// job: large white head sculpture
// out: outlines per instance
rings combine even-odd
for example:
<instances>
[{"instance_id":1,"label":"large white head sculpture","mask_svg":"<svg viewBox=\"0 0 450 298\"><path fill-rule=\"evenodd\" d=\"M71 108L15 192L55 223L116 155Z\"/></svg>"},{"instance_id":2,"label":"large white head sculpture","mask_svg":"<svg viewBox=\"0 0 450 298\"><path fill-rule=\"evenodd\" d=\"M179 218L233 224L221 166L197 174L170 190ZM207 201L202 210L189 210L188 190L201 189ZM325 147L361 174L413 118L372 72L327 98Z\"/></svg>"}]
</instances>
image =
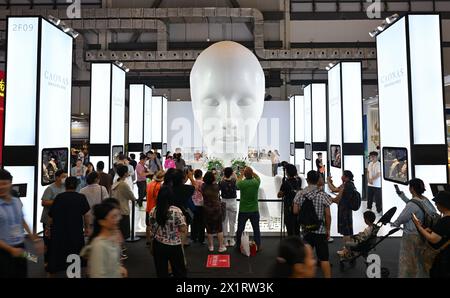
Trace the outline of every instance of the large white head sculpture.
<instances>
[{"instance_id":1,"label":"large white head sculpture","mask_svg":"<svg viewBox=\"0 0 450 298\"><path fill-rule=\"evenodd\" d=\"M208 156L216 157L228 160L247 156L248 145L255 135L259 121L263 112L265 88L265 77L260 63L252 52L238 43L230 41L223 41L214 44L203 51L196 60L190 75L190 87L193 112L202 134L204 144L207 148Z\"/></svg>"}]
</instances>

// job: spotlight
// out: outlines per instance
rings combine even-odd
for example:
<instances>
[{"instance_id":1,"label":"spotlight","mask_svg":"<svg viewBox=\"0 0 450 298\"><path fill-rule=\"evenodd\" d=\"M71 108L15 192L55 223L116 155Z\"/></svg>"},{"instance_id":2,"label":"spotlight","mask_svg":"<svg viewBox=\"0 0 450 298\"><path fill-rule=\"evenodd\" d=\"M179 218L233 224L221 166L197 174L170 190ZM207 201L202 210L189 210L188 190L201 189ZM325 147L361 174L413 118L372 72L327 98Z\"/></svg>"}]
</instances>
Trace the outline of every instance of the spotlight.
<instances>
[{"instance_id":1,"label":"spotlight","mask_svg":"<svg viewBox=\"0 0 450 298\"><path fill-rule=\"evenodd\" d=\"M370 37L374 38L378 33L378 30L374 30L370 32L369 33Z\"/></svg>"},{"instance_id":2,"label":"spotlight","mask_svg":"<svg viewBox=\"0 0 450 298\"><path fill-rule=\"evenodd\" d=\"M385 18L387 24L391 24L400 16L397 14L395 14L391 16L386 18L386 20Z\"/></svg>"},{"instance_id":3,"label":"spotlight","mask_svg":"<svg viewBox=\"0 0 450 298\"><path fill-rule=\"evenodd\" d=\"M384 24L380 25L377 27L378 31L382 32L385 28L385 24L383 23Z\"/></svg>"},{"instance_id":4,"label":"spotlight","mask_svg":"<svg viewBox=\"0 0 450 298\"><path fill-rule=\"evenodd\" d=\"M128 68L123 69L126 71L124 72L128 72L127 73L131 70Z\"/></svg>"},{"instance_id":5,"label":"spotlight","mask_svg":"<svg viewBox=\"0 0 450 298\"><path fill-rule=\"evenodd\" d=\"M48 20L54 24L54 25L58 26L61 22L61 20L51 15L49 15Z\"/></svg>"},{"instance_id":6,"label":"spotlight","mask_svg":"<svg viewBox=\"0 0 450 298\"><path fill-rule=\"evenodd\" d=\"M123 65L123 63L119 61L115 61L115 63L118 67L122 67Z\"/></svg>"},{"instance_id":7,"label":"spotlight","mask_svg":"<svg viewBox=\"0 0 450 298\"><path fill-rule=\"evenodd\" d=\"M329 63L328 67L331 68L335 65L333 63Z\"/></svg>"},{"instance_id":8,"label":"spotlight","mask_svg":"<svg viewBox=\"0 0 450 298\"><path fill-rule=\"evenodd\" d=\"M71 29L69 33L70 33L73 38L77 38L79 35L80 34L76 31L72 29Z\"/></svg>"},{"instance_id":9,"label":"spotlight","mask_svg":"<svg viewBox=\"0 0 450 298\"><path fill-rule=\"evenodd\" d=\"M328 67L324 68L328 71L330 70L330 67L326 66Z\"/></svg>"}]
</instances>

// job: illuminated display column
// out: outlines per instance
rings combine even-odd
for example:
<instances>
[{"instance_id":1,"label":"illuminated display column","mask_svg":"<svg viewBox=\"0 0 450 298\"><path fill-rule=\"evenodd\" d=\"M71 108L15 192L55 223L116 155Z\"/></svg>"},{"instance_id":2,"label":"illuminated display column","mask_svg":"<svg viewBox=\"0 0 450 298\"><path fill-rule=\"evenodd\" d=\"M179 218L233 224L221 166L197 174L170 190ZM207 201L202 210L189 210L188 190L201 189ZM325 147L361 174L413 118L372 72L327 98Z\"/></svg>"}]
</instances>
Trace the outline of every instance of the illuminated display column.
<instances>
[{"instance_id":1,"label":"illuminated display column","mask_svg":"<svg viewBox=\"0 0 450 298\"><path fill-rule=\"evenodd\" d=\"M134 153L138 157L141 152L144 152L144 132L145 106L145 85L140 84L138 85L134 84L130 84L129 89L129 121L128 130L129 128L128 137L128 153Z\"/></svg>"},{"instance_id":2,"label":"illuminated display column","mask_svg":"<svg viewBox=\"0 0 450 298\"><path fill-rule=\"evenodd\" d=\"M144 135L143 139L144 143L144 152L147 152L151 150L152 134L152 89L144 84L144 108L145 112L144 117Z\"/></svg>"},{"instance_id":3,"label":"illuminated display column","mask_svg":"<svg viewBox=\"0 0 450 298\"><path fill-rule=\"evenodd\" d=\"M91 77L90 112L89 131L90 144L89 146L90 160L96 167L97 161L103 161L106 167L110 167L110 127L111 117L110 113L111 97L111 63L93 63L91 66Z\"/></svg>"},{"instance_id":4,"label":"illuminated display column","mask_svg":"<svg viewBox=\"0 0 450 298\"><path fill-rule=\"evenodd\" d=\"M330 175L334 177L337 184L344 170L349 170L353 172L356 189L363 194L364 157L364 153L362 123L362 105L361 62L341 62L334 66L328 73L328 122L329 146L328 150Z\"/></svg>"},{"instance_id":5,"label":"illuminated display column","mask_svg":"<svg viewBox=\"0 0 450 298\"><path fill-rule=\"evenodd\" d=\"M407 180L415 177L423 179L427 188L426 196L431 197L429 183L447 183L447 152L444 110L441 44L441 30L440 19L438 15L407 15L397 21L377 36L377 54L380 124L380 141L382 149L382 182L383 210L385 211L394 206L404 208L404 203L396 196L394 184L398 184L401 190L408 194Z\"/></svg>"},{"instance_id":6,"label":"illuminated display column","mask_svg":"<svg viewBox=\"0 0 450 298\"><path fill-rule=\"evenodd\" d=\"M161 150L161 156L165 155L167 148L167 98L162 96L153 96L152 101L152 136L151 134L152 142L152 148L155 149Z\"/></svg>"},{"instance_id":7,"label":"illuminated display column","mask_svg":"<svg viewBox=\"0 0 450 298\"><path fill-rule=\"evenodd\" d=\"M305 155L304 172L305 174L311 170L317 170L316 163L317 153L322 153L322 162L325 167L327 164L327 108L326 83L315 83L309 85L304 88L304 128L305 150L304 148Z\"/></svg>"},{"instance_id":8,"label":"illuminated display column","mask_svg":"<svg viewBox=\"0 0 450 298\"><path fill-rule=\"evenodd\" d=\"M3 154L4 168L11 172L14 178L13 184L26 184L26 194L22 199L24 207L25 219L33 230L41 231L40 217L42 212L40 201L43 192L47 185L53 182L55 170L60 169L69 170L69 160L71 113L72 59L73 38L43 18L37 17L9 17L7 21L7 53L5 127L4 149Z\"/></svg>"},{"instance_id":9,"label":"illuminated display column","mask_svg":"<svg viewBox=\"0 0 450 298\"><path fill-rule=\"evenodd\" d=\"M296 95L294 98L294 120L295 118L294 127L295 125L294 134L294 139L295 161L295 165L297 166L299 173L304 173L304 169L305 165L304 161L305 159L305 153L304 146L305 142L304 113L304 96Z\"/></svg>"},{"instance_id":10,"label":"illuminated display column","mask_svg":"<svg viewBox=\"0 0 450 298\"><path fill-rule=\"evenodd\" d=\"M124 152L125 114L125 71L113 64L109 63L93 63L91 66L91 88L90 121L90 161L95 165L100 160L110 167L112 167L114 157L120 152Z\"/></svg>"},{"instance_id":11,"label":"illuminated display column","mask_svg":"<svg viewBox=\"0 0 450 298\"><path fill-rule=\"evenodd\" d=\"M165 97L163 97L163 103L162 130L162 144L163 142L162 151L162 156L164 157L166 154L168 149L167 148L167 132L168 128L167 114L168 110L167 109L168 105L167 104L167 98Z\"/></svg>"},{"instance_id":12,"label":"illuminated display column","mask_svg":"<svg viewBox=\"0 0 450 298\"><path fill-rule=\"evenodd\" d=\"M289 163L291 164L295 164L295 146L294 142L295 132L295 97L293 96L289 98L290 106L290 123L289 127L290 136L289 134L290 150L290 158Z\"/></svg>"}]
</instances>

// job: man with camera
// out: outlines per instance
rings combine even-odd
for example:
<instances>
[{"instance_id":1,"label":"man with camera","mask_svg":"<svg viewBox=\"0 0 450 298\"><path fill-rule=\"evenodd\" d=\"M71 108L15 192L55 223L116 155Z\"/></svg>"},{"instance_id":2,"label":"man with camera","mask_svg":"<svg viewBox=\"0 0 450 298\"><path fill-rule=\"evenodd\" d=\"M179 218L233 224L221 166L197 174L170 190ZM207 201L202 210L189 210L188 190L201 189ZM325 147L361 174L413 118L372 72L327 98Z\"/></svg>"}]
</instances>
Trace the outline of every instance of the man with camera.
<instances>
[{"instance_id":1,"label":"man with camera","mask_svg":"<svg viewBox=\"0 0 450 298\"><path fill-rule=\"evenodd\" d=\"M298 221L298 216L293 214L293 202L297 191L301 190L302 186L302 181L298 176L296 167L292 164L282 163L284 171L287 175L286 179L283 179L283 182L277 196L283 199L284 219L284 224L285 224L288 236L300 236L300 225Z\"/></svg>"}]
</instances>

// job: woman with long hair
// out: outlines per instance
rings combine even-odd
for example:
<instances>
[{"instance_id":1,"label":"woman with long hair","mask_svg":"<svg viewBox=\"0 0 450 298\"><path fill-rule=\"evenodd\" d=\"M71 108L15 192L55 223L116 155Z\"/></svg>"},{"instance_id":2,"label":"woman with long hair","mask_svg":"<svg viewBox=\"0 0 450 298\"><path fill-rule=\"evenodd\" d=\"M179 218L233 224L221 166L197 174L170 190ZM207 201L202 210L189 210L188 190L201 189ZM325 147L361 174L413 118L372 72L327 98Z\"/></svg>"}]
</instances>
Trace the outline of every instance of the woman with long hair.
<instances>
[{"instance_id":1,"label":"woman with long hair","mask_svg":"<svg viewBox=\"0 0 450 298\"><path fill-rule=\"evenodd\" d=\"M117 231L121 216L120 211L116 206L110 203L101 203L93 207L94 220L93 225L93 231L88 245L81 254L88 257L88 274L90 278L116 278L127 277L127 271L122 265L120 261L121 251L121 247L117 240Z\"/></svg>"},{"instance_id":2,"label":"woman with long hair","mask_svg":"<svg viewBox=\"0 0 450 298\"><path fill-rule=\"evenodd\" d=\"M222 252L226 251L226 247L224 243L223 229L222 222L223 217L219 192L220 190L219 186L216 182L215 175L209 170L204 176L203 180L204 184L202 185L204 219L206 227L207 233L208 244L208 248L210 252L214 251L213 236L215 234L217 234L219 245L218 251Z\"/></svg>"},{"instance_id":3,"label":"woman with long hair","mask_svg":"<svg viewBox=\"0 0 450 298\"><path fill-rule=\"evenodd\" d=\"M187 233L187 227L185 218L180 208L174 206L174 194L170 187L164 185L160 189L156 203L156 207L150 212L149 219L151 230L150 235L153 239L153 253L157 276L161 278L165 278L169 277L168 267L167 264L170 264L174 277L178 278L182 278L186 277L186 269L182 246L182 235Z\"/></svg>"}]
</instances>

